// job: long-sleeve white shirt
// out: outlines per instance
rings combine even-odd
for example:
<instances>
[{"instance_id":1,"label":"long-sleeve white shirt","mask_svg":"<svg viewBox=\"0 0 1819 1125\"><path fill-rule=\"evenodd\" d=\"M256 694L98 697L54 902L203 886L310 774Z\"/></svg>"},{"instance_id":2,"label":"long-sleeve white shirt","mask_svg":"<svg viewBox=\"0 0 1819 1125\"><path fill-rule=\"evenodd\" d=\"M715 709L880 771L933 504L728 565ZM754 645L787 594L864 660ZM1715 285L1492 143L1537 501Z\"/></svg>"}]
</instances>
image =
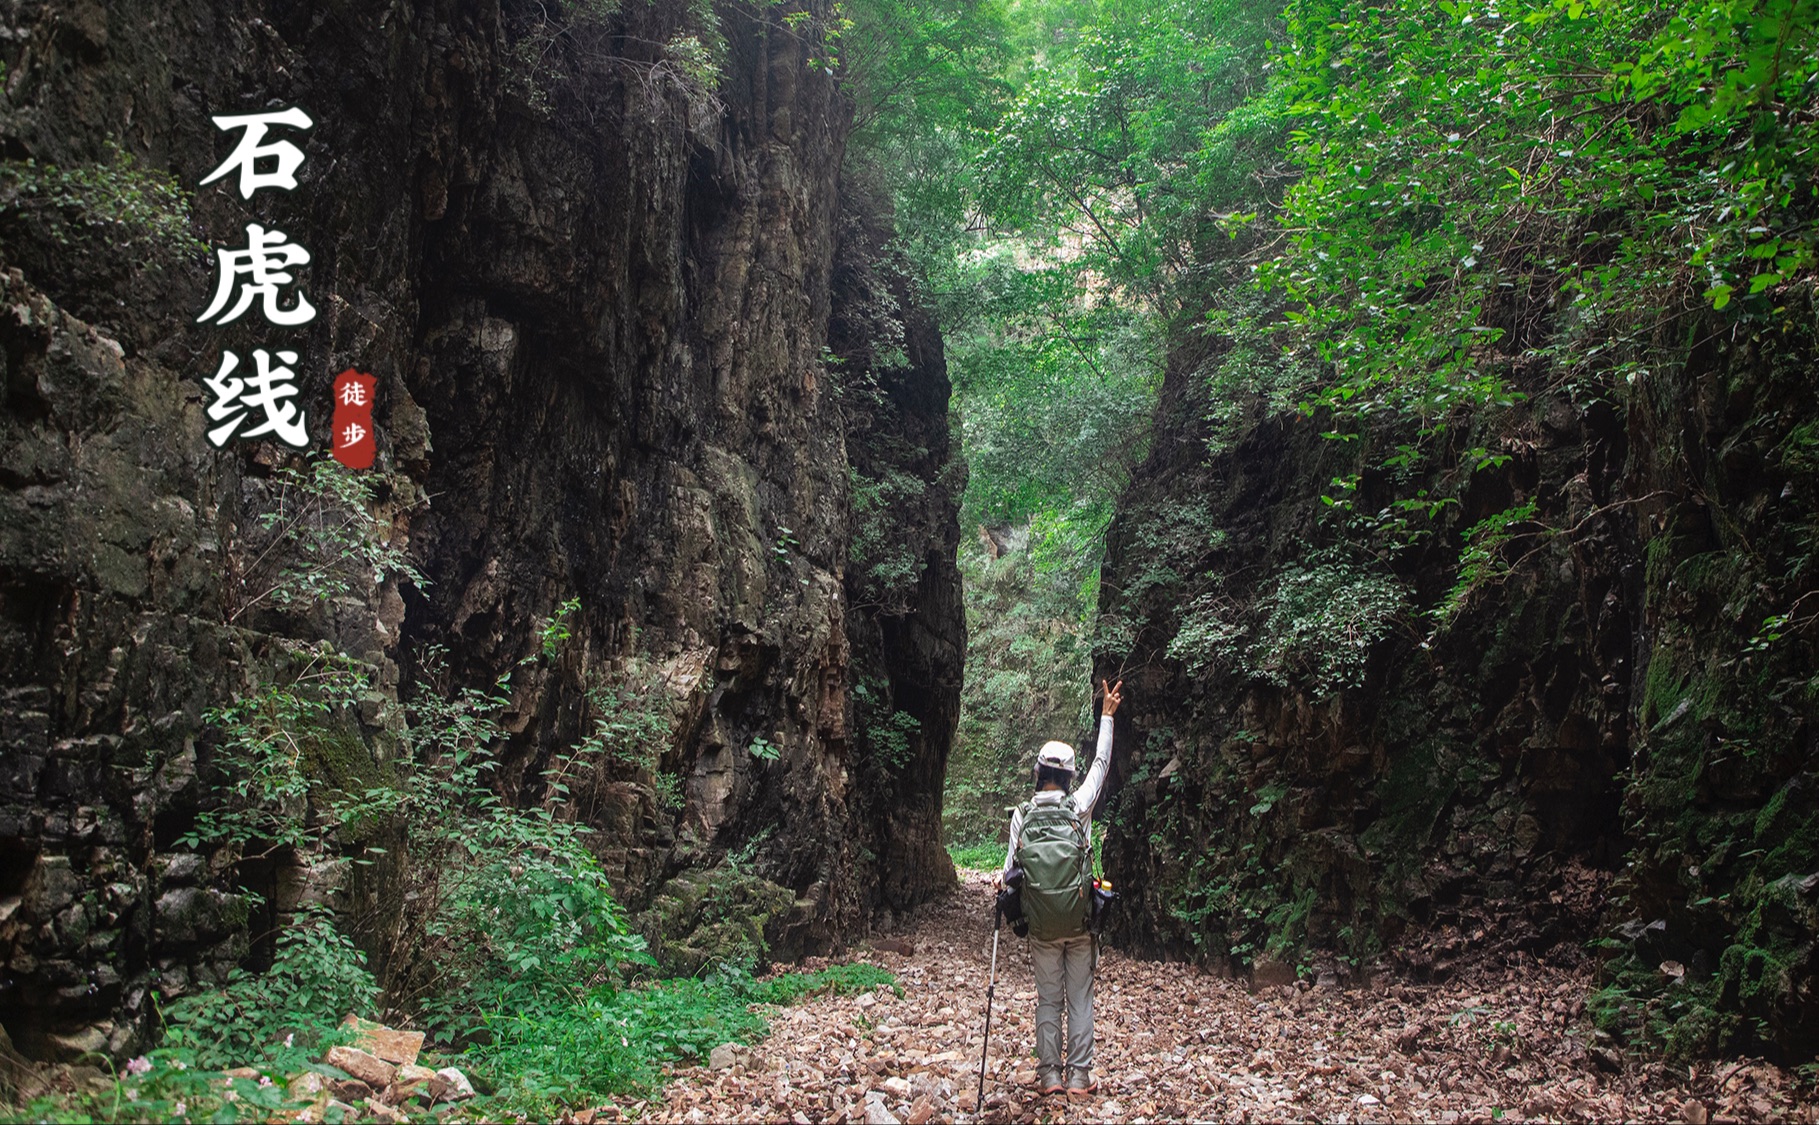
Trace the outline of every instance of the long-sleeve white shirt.
<instances>
[{"instance_id":1,"label":"long-sleeve white shirt","mask_svg":"<svg viewBox=\"0 0 1819 1125\"><path fill-rule=\"evenodd\" d=\"M1071 795L1058 790L1038 791L1032 800L1040 804L1057 804L1071 799L1077 815L1083 819L1087 847L1091 846L1091 815L1100 796L1109 767L1113 738L1113 716L1101 715L1095 756L1083 781ZM1012 811L1007 852L1002 872L1007 876L1013 867L1022 825L1022 812L1020 807Z\"/></svg>"}]
</instances>

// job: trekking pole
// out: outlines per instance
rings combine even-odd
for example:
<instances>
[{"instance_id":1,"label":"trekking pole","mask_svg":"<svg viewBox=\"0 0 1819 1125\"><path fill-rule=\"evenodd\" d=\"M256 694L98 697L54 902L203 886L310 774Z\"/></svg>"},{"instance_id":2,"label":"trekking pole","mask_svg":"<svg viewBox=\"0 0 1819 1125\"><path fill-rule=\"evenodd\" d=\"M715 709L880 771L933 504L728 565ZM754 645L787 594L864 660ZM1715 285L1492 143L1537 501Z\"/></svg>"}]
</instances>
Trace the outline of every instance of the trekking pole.
<instances>
[{"instance_id":1,"label":"trekking pole","mask_svg":"<svg viewBox=\"0 0 1819 1125\"><path fill-rule=\"evenodd\" d=\"M993 999L995 994L995 979L1000 927L1002 922L1002 908L995 903L990 983L988 986L979 1080L974 1113L982 1112L983 1104L983 1093L989 1045L989 1037Z\"/></svg>"}]
</instances>

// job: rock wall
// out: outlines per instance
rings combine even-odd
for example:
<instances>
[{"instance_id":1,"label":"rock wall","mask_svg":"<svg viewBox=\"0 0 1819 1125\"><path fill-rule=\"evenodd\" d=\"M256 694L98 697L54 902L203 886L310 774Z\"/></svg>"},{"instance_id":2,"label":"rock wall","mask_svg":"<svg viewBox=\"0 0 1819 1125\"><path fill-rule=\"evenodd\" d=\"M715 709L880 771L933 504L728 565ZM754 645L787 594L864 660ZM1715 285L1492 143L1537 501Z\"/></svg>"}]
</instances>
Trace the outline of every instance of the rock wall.
<instances>
[{"instance_id":1,"label":"rock wall","mask_svg":"<svg viewBox=\"0 0 1819 1125\"><path fill-rule=\"evenodd\" d=\"M1324 418L1264 417L1209 457L1198 371L1220 343L1178 349L1159 405L1157 441L1113 524L1101 608L1126 630L1126 649L1100 657L1096 672L1128 681L1105 862L1131 902L1116 937L1140 951L1193 957L1274 979L1300 971L1344 979L1375 968L1441 978L1466 956L1578 960L1596 942L1604 987L1591 1000L1603 1033L1652 1032L1676 1050L1752 1049L1803 1059L1815 1049L1813 941L1819 930L1819 855L1814 849L1815 638L1811 626L1815 398L1806 370L1815 352L1810 293L1797 293L1784 327L1707 324L1665 347L1675 358L1613 392L1521 372L1527 402L1454 431L1423 476L1402 480L1382 463L1409 434L1380 423L1355 444L1323 440ZM1466 529L1532 501L1535 509L1490 550L1495 564L1450 621L1432 616L1454 589ZM1457 501L1394 555L1358 527L1393 516L1391 502L1421 490ZM1362 609L1374 591L1403 599L1378 632ZM1481 468L1465 457L1476 446L1508 458ZM1359 473L1355 496L1334 484ZM1375 543L1375 557L1343 544Z\"/></svg>"},{"instance_id":2,"label":"rock wall","mask_svg":"<svg viewBox=\"0 0 1819 1125\"><path fill-rule=\"evenodd\" d=\"M965 477L948 411L950 393L941 338L888 249L891 231L886 193L860 167L849 176L841 219L835 305L830 333L848 424L853 520L844 588L855 675L853 698L864 847L880 864L882 902L891 912L907 910L953 880L953 867L938 830L948 761L958 724L966 639L957 514Z\"/></svg>"},{"instance_id":3,"label":"rock wall","mask_svg":"<svg viewBox=\"0 0 1819 1125\"><path fill-rule=\"evenodd\" d=\"M599 851L623 899L640 910L737 850L772 912L764 932L781 954L824 950L943 885L938 789L958 686L958 581L940 341L917 319L905 363L882 365L873 381L920 436L912 447L848 456L849 434L869 432L882 408L857 407L826 357L840 268L869 271L877 243L847 245L837 230L848 106L835 77L807 64L828 5L811 3L805 31L771 8L432 1L392 4L17 2L0 6L5 185L0 207L5 393L0 428L0 934L3 1025L24 1051L42 1056L134 1048L147 1030L150 988L170 997L218 979L300 897L323 894L306 855L253 863L178 845L213 798L199 782L221 737L204 713L324 640L373 671L354 756L372 765L395 751L399 701L430 675L440 645L453 683L483 686L514 667L501 792L542 800L541 770L600 718L589 691L617 685L668 720L659 753L645 763L600 763L575 785L567 810L601 829ZM290 450L256 442L217 452L203 440L205 388L223 348L293 347L313 441L325 451L329 379L349 366L377 377L379 448L371 510L426 581L367 578L329 605L277 605L261 517L278 503ZM213 285L211 248L242 242L248 221L281 228L313 255L301 284L321 315L300 330L195 325ZM295 193L194 189L230 148L208 116L290 105L315 118ZM853 480L889 473L926 483L916 502L883 513L884 535L926 563L891 604L852 606ZM867 779L853 687L877 681L921 727L895 762L901 790ZM561 657L517 668L574 598ZM383 879L342 890L383 911ZM164 170L193 198L170 201L151 174ZM868 349L861 329L845 327L835 350Z\"/></svg>"}]
</instances>

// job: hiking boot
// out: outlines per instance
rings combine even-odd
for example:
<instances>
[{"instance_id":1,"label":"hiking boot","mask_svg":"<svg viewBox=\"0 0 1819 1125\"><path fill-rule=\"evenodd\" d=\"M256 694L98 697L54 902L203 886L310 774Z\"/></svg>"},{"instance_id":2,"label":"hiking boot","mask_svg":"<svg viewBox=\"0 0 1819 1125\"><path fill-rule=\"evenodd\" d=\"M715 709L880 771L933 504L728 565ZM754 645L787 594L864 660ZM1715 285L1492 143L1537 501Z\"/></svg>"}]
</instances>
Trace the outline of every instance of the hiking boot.
<instances>
[{"instance_id":1,"label":"hiking boot","mask_svg":"<svg viewBox=\"0 0 1819 1125\"><path fill-rule=\"evenodd\" d=\"M1060 1067L1043 1067L1038 1070L1037 1087L1039 1094L1045 1095L1063 1092L1065 1088L1062 1077L1062 1071Z\"/></svg>"},{"instance_id":2,"label":"hiking boot","mask_svg":"<svg viewBox=\"0 0 1819 1125\"><path fill-rule=\"evenodd\" d=\"M1069 1070L1066 1088L1066 1093L1075 1096L1090 1096L1096 1089L1096 1082L1092 1079L1090 1068L1075 1067Z\"/></svg>"}]
</instances>

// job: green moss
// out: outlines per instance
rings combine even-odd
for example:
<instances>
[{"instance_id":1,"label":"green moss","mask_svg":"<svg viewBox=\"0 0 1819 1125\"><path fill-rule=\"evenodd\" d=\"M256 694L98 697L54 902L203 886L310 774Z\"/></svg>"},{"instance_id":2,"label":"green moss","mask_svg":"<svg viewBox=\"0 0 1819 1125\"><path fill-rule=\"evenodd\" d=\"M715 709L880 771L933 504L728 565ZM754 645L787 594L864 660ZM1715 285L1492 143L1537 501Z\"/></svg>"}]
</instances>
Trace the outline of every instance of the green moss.
<instances>
[{"instance_id":1,"label":"green moss","mask_svg":"<svg viewBox=\"0 0 1819 1125\"><path fill-rule=\"evenodd\" d=\"M1759 843L1770 832L1775 821L1786 807L1788 788L1784 787L1775 793L1757 814L1754 825L1754 837Z\"/></svg>"},{"instance_id":2,"label":"green moss","mask_svg":"<svg viewBox=\"0 0 1819 1125\"><path fill-rule=\"evenodd\" d=\"M1666 1026L1661 1035L1665 1050L1671 1058L1684 1059L1709 1056L1722 1050L1727 1043L1735 1039L1741 1020L1736 1014L1717 1011L1701 996L1687 1000L1688 1012Z\"/></svg>"},{"instance_id":3,"label":"green moss","mask_svg":"<svg viewBox=\"0 0 1819 1125\"><path fill-rule=\"evenodd\" d=\"M398 786L397 774L390 764L377 761L362 738L350 731L331 728L314 728L302 736L301 769L319 798L325 796L333 803L349 799L360 802L369 791ZM358 845L377 842L385 826L375 812L342 822L340 831L343 844Z\"/></svg>"},{"instance_id":4,"label":"green moss","mask_svg":"<svg viewBox=\"0 0 1819 1125\"><path fill-rule=\"evenodd\" d=\"M748 969L764 964L770 952L765 930L772 919L788 912L796 897L790 890L737 867L725 865L683 873L663 886L649 908L635 920L664 972L688 976L723 964Z\"/></svg>"},{"instance_id":5,"label":"green moss","mask_svg":"<svg viewBox=\"0 0 1819 1125\"><path fill-rule=\"evenodd\" d=\"M364 740L350 731L318 728L303 736L302 768L304 773L310 780L347 793L359 793L378 786L396 784L396 775L390 767L375 760Z\"/></svg>"},{"instance_id":6,"label":"green moss","mask_svg":"<svg viewBox=\"0 0 1819 1125\"><path fill-rule=\"evenodd\" d=\"M1728 550L1703 552L1684 559L1674 569L1672 581L1692 594L1724 597L1747 590L1753 571L1746 557Z\"/></svg>"},{"instance_id":7,"label":"green moss","mask_svg":"<svg viewBox=\"0 0 1819 1125\"><path fill-rule=\"evenodd\" d=\"M1650 539L1645 548L1645 580L1648 591L1663 591L1671 575L1674 555L1674 527L1670 524L1666 531Z\"/></svg>"},{"instance_id":8,"label":"green moss","mask_svg":"<svg viewBox=\"0 0 1819 1125\"><path fill-rule=\"evenodd\" d=\"M251 916L253 899L249 896L236 894L226 896L222 899L220 924L223 929L237 931L244 928Z\"/></svg>"},{"instance_id":9,"label":"green moss","mask_svg":"<svg viewBox=\"0 0 1819 1125\"><path fill-rule=\"evenodd\" d=\"M1753 838L1758 847L1769 849L1759 867L1770 879L1791 874L1804 875L1819 869L1819 810L1790 799L1795 787L1790 783L1779 788L1753 819Z\"/></svg>"},{"instance_id":10,"label":"green moss","mask_svg":"<svg viewBox=\"0 0 1819 1125\"><path fill-rule=\"evenodd\" d=\"M1770 872L1805 873L1819 870L1819 810L1808 809L1801 814L1788 814L1780 818L1784 826L1773 831L1759 834L1758 843L1768 844L1778 839L1763 859L1762 868Z\"/></svg>"},{"instance_id":11,"label":"green moss","mask_svg":"<svg viewBox=\"0 0 1819 1125\"><path fill-rule=\"evenodd\" d=\"M1657 645L1652 654L1646 679L1642 711L1643 722L1651 734L1678 738L1677 732L1694 729L1716 709L1725 687L1720 679L1702 674L1693 665L1691 654L1675 646Z\"/></svg>"},{"instance_id":12,"label":"green moss","mask_svg":"<svg viewBox=\"0 0 1819 1125\"><path fill-rule=\"evenodd\" d=\"M1765 1009L1788 990L1789 959L1779 951L1739 943L1728 946L1720 960L1719 980L1725 999L1732 1000L1747 1013Z\"/></svg>"}]
</instances>

